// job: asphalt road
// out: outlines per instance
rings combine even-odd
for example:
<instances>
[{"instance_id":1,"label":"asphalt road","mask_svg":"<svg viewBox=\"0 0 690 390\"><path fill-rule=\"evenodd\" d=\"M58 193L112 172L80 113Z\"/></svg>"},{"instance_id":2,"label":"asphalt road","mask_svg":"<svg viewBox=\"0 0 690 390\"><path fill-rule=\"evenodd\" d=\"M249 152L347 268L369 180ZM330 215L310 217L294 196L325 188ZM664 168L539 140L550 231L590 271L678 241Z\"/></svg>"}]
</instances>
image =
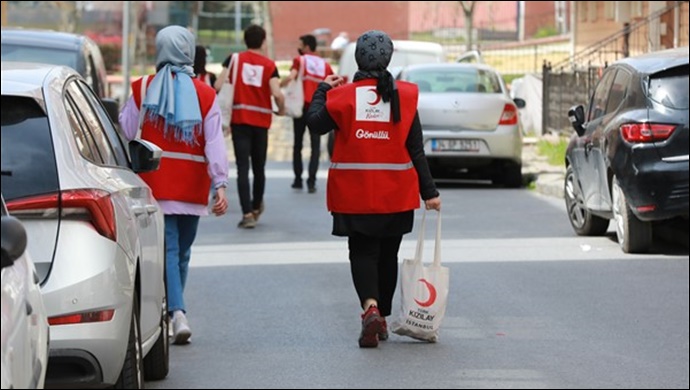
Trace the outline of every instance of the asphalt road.
<instances>
[{"instance_id":1,"label":"asphalt road","mask_svg":"<svg viewBox=\"0 0 690 390\"><path fill-rule=\"evenodd\" d=\"M622 254L611 231L606 237L576 237L569 224L562 201L525 190L506 190L479 183L445 184L440 188L443 201L442 260L451 270L451 293L438 344L428 344L395 335L372 351L357 348L360 312L349 272L346 240L330 236L331 219L325 208L325 178L320 178L316 195L290 189L291 175L288 163L269 163L266 210L255 230L242 230L235 227L241 217L235 191L231 191L231 214L221 218L203 217L193 254L186 294L189 321L193 332L191 345L171 347L170 375L163 381L146 383L152 388L689 388L689 277L687 248L661 242L647 255ZM419 224L404 239L400 257L412 257ZM426 259L432 259L434 217L431 213L426 232Z\"/></svg>"}]
</instances>

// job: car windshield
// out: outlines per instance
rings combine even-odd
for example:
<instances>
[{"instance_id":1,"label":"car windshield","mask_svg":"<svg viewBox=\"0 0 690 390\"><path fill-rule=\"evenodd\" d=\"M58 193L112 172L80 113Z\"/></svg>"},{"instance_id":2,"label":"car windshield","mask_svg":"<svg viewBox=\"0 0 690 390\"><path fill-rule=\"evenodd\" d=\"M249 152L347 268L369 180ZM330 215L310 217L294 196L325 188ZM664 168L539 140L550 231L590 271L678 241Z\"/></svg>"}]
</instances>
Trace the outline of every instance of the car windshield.
<instances>
[{"instance_id":1,"label":"car windshield","mask_svg":"<svg viewBox=\"0 0 690 390\"><path fill-rule=\"evenodd\" d=\"M650 99L667 107L675 109L689 109L689 83L688 66L670 69L662 73L650 76L648 94Z\"/></svg>"},{"instance_id":2,"label":"car windshield","mask_svg":"<svg viewBox=\"0 0 690 390\"><path fill-rule=\"evenodd\" d=\"M10 44L3 42L1 50L1 59L4 61L15 61L52 64L58 65L62 65L77 69L77 52L46 47L22 46L14 44Z\"/></svg>"},{"instance_id":3,"label":"car windshield","mask_svg":"<svg viewBox=\"0 0 690 390\"><path fill-rule=\"evenodd\" d=\"M502 89L497 74L489 70L475 68L459 67L456 68L412 69L405 74L404 79L417 84L419 88L420 93L456 93L460 92L475 93L501 93Z\"/></svg>"}]
</instances>

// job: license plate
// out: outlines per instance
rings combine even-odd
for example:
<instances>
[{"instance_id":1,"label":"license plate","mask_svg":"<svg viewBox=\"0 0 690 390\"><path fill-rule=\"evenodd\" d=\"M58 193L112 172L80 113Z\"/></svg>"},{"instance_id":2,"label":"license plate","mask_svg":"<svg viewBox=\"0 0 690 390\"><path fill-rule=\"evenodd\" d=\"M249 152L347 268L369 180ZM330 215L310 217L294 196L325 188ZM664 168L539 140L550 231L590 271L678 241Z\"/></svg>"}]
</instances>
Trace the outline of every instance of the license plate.
<instances>
[{"instance_id":1,"label":"license plate","mask_svg":"<svg viewBox=\"0 0 690 390\"><path fill-rule=\"evenodd\" d=\"M480 140L453 139L433 139L431 144L432 148L432 151L438 152L447 151L480 152Z\"/></svg>"}]
</instances>

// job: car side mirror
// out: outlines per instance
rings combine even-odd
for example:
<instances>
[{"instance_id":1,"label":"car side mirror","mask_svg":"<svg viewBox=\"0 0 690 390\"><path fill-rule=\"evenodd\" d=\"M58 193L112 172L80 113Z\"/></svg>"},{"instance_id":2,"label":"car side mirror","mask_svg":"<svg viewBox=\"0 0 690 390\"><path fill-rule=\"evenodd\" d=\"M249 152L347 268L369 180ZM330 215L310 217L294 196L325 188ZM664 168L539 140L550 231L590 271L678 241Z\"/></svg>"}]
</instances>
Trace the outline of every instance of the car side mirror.
<instances>
[{"instance_id":1,"label":"car side mirror","mask_svg":"<svg viewBox=\"0 0 690 390\"><path fill-rule=\"evenodd\" d=\"M153 143L140 139L136 139L129 142L129 150L131 163L133 171L137 173L143 173L155 171L159 168L162 155L162 149Z\"/></svg>"},{"instance_id":2,"label":"car side mirror","mask_svg":"<svg viewBox=\"0 0 690 390\"><path fill-rule=\"evenodd\" d=\"M526 102L524 99L518 98L514 98L513 101L516 105L518 109L521 109L525 107L526 106Z\"/></svg>"},{"instance_id":3,"label":"car side mirror","mask_svg":"<svg viewBox=\"0 0 690 390\"><path fill-rule=\"evenodd\" d=\"M584 108L582 105L578 105L571 108L568 112L568 116L571 123L574 129L578 136L582 136L585 132L583 125L585 120Z\"/></svg>"},{"instance_id":4,"label":"car side mirror","mask_svg":"<svg viewBox=\"0 0 690 390\"><path fill-rule=\"evenodd\" d=\"M119 106L117 100L112 98L103 98L101 100L109 116L114 124L119 124Z\"/></svg>"},{"instance_id":5,"label":"car side mirror","mask_svg":"<svg viewBox=\"0 0 690 390\"><path fill-rule=\"evenodd\" d=\"M3 269L12 265L25 252L27 245L27 236L25 228L19 220L10 216L2 216L1 223L1 268Z\"/></svg>"}]
</instances>

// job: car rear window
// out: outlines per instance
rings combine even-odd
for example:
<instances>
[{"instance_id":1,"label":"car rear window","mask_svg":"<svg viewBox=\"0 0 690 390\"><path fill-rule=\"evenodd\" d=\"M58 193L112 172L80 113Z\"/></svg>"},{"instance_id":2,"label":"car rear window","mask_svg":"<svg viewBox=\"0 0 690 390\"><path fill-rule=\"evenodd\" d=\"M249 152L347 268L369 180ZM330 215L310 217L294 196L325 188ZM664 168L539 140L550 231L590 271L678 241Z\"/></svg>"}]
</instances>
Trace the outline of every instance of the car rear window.
<instances>
[{"instance_id":1,"label":"car rear window","mask_svg":"<svg viewBox=\"0 0 690 390\"><path fill-rule=\"evenodd\" d=\"M0 184L6 201L31 196L57 192L59 188L57 170L53 145L48 119L45 113L35 100L26 97L2 96L1 104L0 159L2 174Z\"/></svg>"},{"instance_id":2,"label":"car rear window","mask_svg":"<svg viewBox=\"0 0 690 390\"><path fill-rule=\"evenodd\" d=\"M77 69L78 52L46 47L24 46L2 42L1 59L4 61L15 61L62 65Z\"/></svg>"},{"instance_id":3,"label":"car rear window","mask_svg":"<svg viewBox=\"0 0 690 390\"><path fill-rule=\"evenodd\" d=\"M460 92L475 93L500 93L502 92L498 76L493 72L485 69L467 68L447 68L443 69L421 69L411 70L405 75L405 79L418 85L420 93L430 92L437 93L456 93Z\"/></svg>"},{"instance_id":4,"label":"car rear window","mask_svg":"<svg viewBox=\"0 0 690 390\"><path fill-rule=\"evenodd\" d=\"M674 109L689 109L689 86L688 65L675 68L650 76L649 82L648 95L650 99L667 107Z\"/></svg>"}]
</instances>

